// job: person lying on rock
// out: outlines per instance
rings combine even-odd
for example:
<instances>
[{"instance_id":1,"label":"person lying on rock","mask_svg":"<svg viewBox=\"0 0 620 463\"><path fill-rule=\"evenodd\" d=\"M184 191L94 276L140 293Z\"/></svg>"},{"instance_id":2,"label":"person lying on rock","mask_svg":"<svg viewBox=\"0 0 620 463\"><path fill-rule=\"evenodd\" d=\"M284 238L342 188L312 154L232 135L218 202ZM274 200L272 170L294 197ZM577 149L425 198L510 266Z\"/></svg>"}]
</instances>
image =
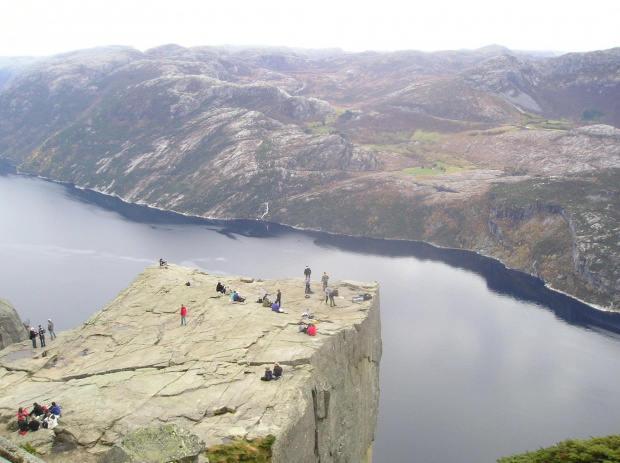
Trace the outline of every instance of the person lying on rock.
<instances>
[{"instance_id":1,"label":"person lying on rock","mask_svg":"<svg viewBox=\"0 0 620 463\"><path fill-rule=\"evenodd\" d=\"M259 379L263 380L261 381L269 381L273 379L273 375L271 370L270 370L269 366L266 366L265 369L265 375Z\"/></svg>"},{"instance_id":2,"label":"person lying on rock","mask_svg":"<svg viewBox=\"0 0 620 463\"><path fill-rule=\"evenodd\" d=\"M278 362L275 362L273 370L273 379L276 380L280 379L282 376L283 370L281 366L280 366Z\"/></svg>"}]
</instances>

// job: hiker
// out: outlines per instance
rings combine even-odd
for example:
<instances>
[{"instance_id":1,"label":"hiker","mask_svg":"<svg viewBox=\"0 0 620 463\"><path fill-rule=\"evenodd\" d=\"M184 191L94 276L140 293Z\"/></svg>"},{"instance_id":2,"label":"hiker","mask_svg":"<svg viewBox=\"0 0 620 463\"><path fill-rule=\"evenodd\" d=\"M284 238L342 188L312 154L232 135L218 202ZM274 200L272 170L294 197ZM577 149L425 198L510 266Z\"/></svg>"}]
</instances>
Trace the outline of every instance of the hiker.
<instances>
[{"instance_id":1,"label":"hiker","mask_svg":"<svg viewBox=\"0 0 620 463\"><path fill-rule=\"evenodd\" d=\"M37 337L37 333L35 331L34 327L30 327L30 329L29 336L32 342L32 347L35 348L37 347L36 342Z\"/></svg>"},{"instance_id":2,"label":"hiker","mask_svg":"<svg viewBox=\"0 0 620 463\"><path fill-rule=\"evenodd\" d=\"M284 312L277 303L274 302L271 306L272 311L279 313L284 313Z\"/></svg>"},{"instance_id":3,"label":"hiker","mask_svg":"<svg viewBox=\"0 0 620 463\"><path fill-rule=\"evenodd\" d=\"M18 420L18 432L22 435L23 435L29 430L28 421L28 414L26 410L21 407L18 410L17 416Z\"/></svg>"},{"instance_id":4,"label":"hiker","mask_svg":"<svg viewBox=\"0 0 620 463\"><path fill-rule=\"evenodd\" d=\"M281 307L281 292L279 288L277 291L277 294L275 302L277 304Z\"/></svg>"},{"instance_id":5,"label":"hiker","mask_svg":"<svg viewBox=\"0 0 620 463\"><path fill-rule=\"evenodd\" d=\"M187 325L186 318L187 313L187 309L182 303L181 306L180 310L181 320L181 326Z\"/></svg>"},{"instance_id":6,"label":"hiker","mask_svg":"<svg viewBox=\"0 0 620 463\"><path fill-rule=\"evenodd\" d=\"M47 329L50 335L50 340L52 340L57 337L54 331L54 324L51 319L48 319L48 327Z\"/></svg>"},{"instance_id":7,"label":"hiker","mask_svg":"<svg viewBox=\"0 0 620 463\"><path fill-rule=\"evenodd\" d=\"M37 431L40 427L41 424L36 418L32 418L28 424L30 431Z\"/></svg>"},{"instance_id":8,"label":"hiker","mask_svg":"<svg viewBox=\"0 0 620 463\"><path fill-rule=\"evenodd\" d=\"M278 362L275 362L273 370L273 379L276 380L280 379L282 376L283 370L281 366L280 366Z\"/></svg>"},{"instance_id":9,"label":"hiker","mask_svg":"<svg viewBox=\"0 0 620 463\"><path fill-rule=\"evenodd\" d=\"M163 267L167 265L167 262L162 259L164 258L160 258L159 261L160 268L161 267Z\"/></svg>"},{"instance_id":10,"label":"hiker","mask_svg":"<svg viewBox=\"0 0 620 463\"><path fill-rule=\"evenodd\" d=\"M226 289L224 285L220 284L222 283L220 282L219 281L216 287L216 292L218 292L224 294L226 293Z\"/></svg>"},{"instance_id":11,"label":"hiker","mask_svg":"<svg viewBox=\"0 0 620 463\"><path fill-rule=\"evenodd\" d=\"M334 301L334 297L336 297L339 295L338 290L337 288L329 292L329 295L328 295L330 303L330 307L336 306L335 302Z\"/></svg>"},{"instance_id":12,"label":"hiker","mask_svg":"<svg viewBox=\"0 0 620 463\"><path fill-rule=\"evenodd\" d=\"M19 407L17 414L17 418L19 422L19 420L23 420L27 421L29 416L27 410L22 407Z\"/></svg>"},{"instance_id":13,"label":"hiker","mask_svg":"<svg viewBox=\"0 0 620 463\"><path fill-rule=\"evenodd\" d=\"M52 414L48 411L43 419L42 426L42 427L51 430L55 428L58 424L58 419L56 415Z\"/></svg>"},{"instance_id":14,"label":"hiker","mask_svg":"<svg viewBox=\"0 0 620 463\"><path fill-rule=\"evenodd\" d=\"M327 288L328 284L329 276L328 276L325 271L321 279L323 286L324 291Z\"/></svg>"},{"instance_id":15,"label":"hiker","mask_svg":"<svg viewBox=\"0 0 620 463\"><path fill-rule=\"evenodd\" d=\"M41 348L45 347L46 346L45 341L45 334L46 330L41 326L43 325L39 325L38 332L40 340Z\"/></svg>"},{"instance_id":16,"label":"hiker","mask_svg":"<svg viewBox=\"0 0 620 463\"><path fill-rule=\"evenodd\" d=\"M310 279L308 276L305 281L305 294L311 294Z\"/></svg>"},{"instance_id":17,"label":"hiker","mask_svg":"<svg viewBox=\"0 0 620 463\"><path fill-rule=\"evenodd\" d=\"M271 370L270 370L269 366L266 366L265 369L265 375L259 379L263 380L261 381L269 381L273 379L273 375Z\"/></svg>"},{"instance_id":18,"label":"hiker","mask_svg":"<svg viewBox=\"0 0 620 463\"><path fill-rule=\"evenodd\" d=\"M57 402L52 402L51 406L48 409L49 412L54 415L58 417L60 416L61 412L60 406L55 403Z\"/></svg>"},{"instance_id":19,"label":"hiker","mask_svg":"<svg viewBox=\"0 0 620 463\"><path fill-rule=\"evenodd\" d=\"M311 275L311 270L308 265L307 267L306 265L305 271L304 269L304 274L307 280L309 280Z\"/></svg>"},{"instance_id":20,"label":"hiker","mask_svg":"<svg viewBox=\"0 0 620 463\"><path fill-rule=\"evenodd\" d=\"M44 415L44 411L43 407L36 402L33 404L33 408L29 415L29 416L38 417Z\"/></svg>"},{"instance_id":21,"label":"hiker","mask_svg":"<svg viewBox=\"0 0 620 463\"><path fill-rule=\"evenodd\" d=\"M325 299L325 304L327 304L330 292L329 288L325 287L324 289Z\"/></svg>"}]
</instances>

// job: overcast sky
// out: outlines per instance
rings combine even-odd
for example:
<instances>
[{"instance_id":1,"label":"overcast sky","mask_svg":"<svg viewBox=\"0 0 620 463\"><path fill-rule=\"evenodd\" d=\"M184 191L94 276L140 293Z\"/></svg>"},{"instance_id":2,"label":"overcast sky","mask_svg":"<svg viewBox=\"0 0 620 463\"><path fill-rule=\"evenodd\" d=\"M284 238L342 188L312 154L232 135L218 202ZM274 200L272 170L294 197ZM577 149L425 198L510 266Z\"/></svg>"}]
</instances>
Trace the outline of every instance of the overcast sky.
<instances>
[{"instance_id":1,"label":"overcast sky","mask_svg":"<svg viewBox=\"0 0 620 463\"><path fill-rule=\"evenodd\" d=\"M159 45L173 43L188 47L202 45L264 45L315 48L339 47L348 51L413 49L427 51L468 48L473 49L492 44L503 45L514 50L590 51L620 46L620 0L522 0L507 2L496 0L312 0L172 0L0 0L0 56L47 55L104 45L128 45L143 51Z\"/></svg>"}]
</instances>

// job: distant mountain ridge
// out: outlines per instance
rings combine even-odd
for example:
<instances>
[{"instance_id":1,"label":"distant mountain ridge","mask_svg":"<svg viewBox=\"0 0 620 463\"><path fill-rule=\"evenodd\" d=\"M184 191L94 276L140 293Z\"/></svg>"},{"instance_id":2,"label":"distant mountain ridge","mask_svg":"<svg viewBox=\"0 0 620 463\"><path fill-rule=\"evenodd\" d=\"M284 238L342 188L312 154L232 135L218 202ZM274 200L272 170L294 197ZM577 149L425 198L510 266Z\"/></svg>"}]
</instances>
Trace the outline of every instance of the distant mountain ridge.
<instances>
[{"instance_id":1,"label":"distant mountain ridge","mask_svg":"<svg viewBox=\"0 0 620 463\"><path fill-rule=\"evenodd\" d=\"M194 215L223 218L259 218L270 204L267 219L296 226L349 234L423 240L444 246L468 248L499 258L509 266L537 275L556 288L608 309L620 304L620 276L615 264L620 258L616 170L620 168L620 98L620 48L542 58L493 46L473 51L349 53L339 50L308 52L294 49L215 47L186 48L171 44L141 52L129 47L104 47L26 61L0 69L8 77L0 93L0 155L26 172L110 194L129 201ZM579 199L561 193L557 181L569 186L581 181L589 194ZM532 197L532 191L544 192L544 197ZM544 179L555 179L553 189Z\"/></svg>"}]
</instances>

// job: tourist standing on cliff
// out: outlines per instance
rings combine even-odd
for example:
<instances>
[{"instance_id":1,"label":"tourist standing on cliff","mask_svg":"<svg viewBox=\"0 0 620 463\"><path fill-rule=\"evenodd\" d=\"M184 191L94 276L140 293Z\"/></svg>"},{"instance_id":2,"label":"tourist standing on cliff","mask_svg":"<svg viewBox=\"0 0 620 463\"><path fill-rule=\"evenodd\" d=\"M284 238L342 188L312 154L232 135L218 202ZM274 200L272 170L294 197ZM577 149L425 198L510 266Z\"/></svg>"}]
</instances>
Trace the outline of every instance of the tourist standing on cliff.
<instances>
[{"instance_id":1,"label":"tourist standing on cliff","mask_svg":"<svg viewBox=\"0 0 620 463\"><path fill-rule=\"evenodd\" d=\"M40 343L42 348L46 346L45 341L45 329L41 326L43 325L39 325L38 332L40 340Z\"/></svg>"},{"instance_id":2,"label":"tourist standing on cliff","mask_svg":"<svg viewBox=\"0 0 620 463\"><path fill-rule=\"evenodd\" d=\"M37 347L36 342L37 337L37 333L35 331L34 327L31 327L30 329L29 336L32 342L32 347L35 348Z\"/></svg>"},{"instance_id":3,"label":"tourist standing on cliff","mask_svg":"<svg viewBox=\"0 0 620 463\"><path fill-rule=\"evenodd\" d=\"M57 337L54 331L54 324L51 319L48 319L48 331L50 335L50 340L52 340Z\"/></svg>"},{"instance_id":4,"label":"tourist standing on cliff","mask_svg":"<svg viewBox=\"0 0 620 463\"><path fill-rule=\"evenodd\" d=\"M338 290L337 288L330 291L329 294L330 307L336 306L335 302L334 301L334 297L338 296L339 294Z\"/></svg>"},{"instance_id":5,"label":"tourist standing on cliff","mask_svg":"<svg viewBox=\"0 0 620 463\"><path fill-rule=\"evenodd\" d=\"M275 302L280 308L281 306L281 292L279 288L277 291L277 294Z\"/></svg>"},{"instance_id":6,"label":"tourist standing on cliff","mask_svg":"<svg viewBox=\"0 0 620 463\"><path fill-rule=\"evenodd\" d=\"M182 303L181 306L180 312L181 318L181 326L185 325L185 326L187 325L186 318L187 313L187 309Z\"/></svg>"},{"instance_id":7,"label":"tourist standing on cliff","mask_svg":"<svg viewBox=\"0 0 620 463\"><path fill-rule=\"evenodd\" d=\"M304 273L306 280L309 280L311 275L311 268L310 270L309 266L306 266Z\"/></svg>"},{"instance_id":8,"label":"tourist standing on cliff","mask_svg":"<svg viewBox=\"0 0 620 463\"><path fill-rule=\"evenodd\" d=\"M327 289L329 277L325 271L321 279L323 286L323 290Z\"/></svg>"},{"instance_id":9,"label":"tourist standing on cliff","mask_svg":"<svg viewBox=\"0 0 620 463\"><path fill-rule=\"evenodd\" d=\"M324 289L325 299L325 304L327 304L330 293L330 292L329 288L325 287Z\"/></svg>"}]
</instances>

